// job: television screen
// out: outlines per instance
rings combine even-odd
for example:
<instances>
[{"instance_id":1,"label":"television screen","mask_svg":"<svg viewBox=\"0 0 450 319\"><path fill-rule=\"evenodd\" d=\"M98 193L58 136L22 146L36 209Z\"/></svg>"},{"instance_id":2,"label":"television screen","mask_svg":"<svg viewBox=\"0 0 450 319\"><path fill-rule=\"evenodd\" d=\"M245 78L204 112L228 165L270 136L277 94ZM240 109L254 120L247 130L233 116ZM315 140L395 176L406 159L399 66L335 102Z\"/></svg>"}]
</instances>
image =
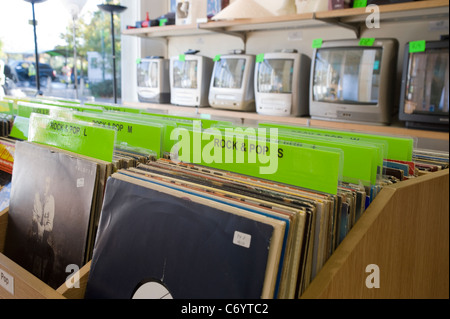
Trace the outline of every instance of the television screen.
<instances>
[{"instance_id":1,"label":"television screen","mask_svg":"<svg viewBox=\"0 0 450 319\"><path fill-rule=\"evenodd\" d=\"M218 88L229 88L238 89L242 87L242 82L246 64L246 59L238 58L227 58L225 59L221 59L217 62L213 76L213 87Z\"/></svg>"},{"instance_id":2,"label":"television screen","mask_svg":"<svg viewBox=\"0 0 450 319\"><path fill-rule=\"evenodd\" d=\"M406 88L404 93L404 113L409 114L422 114L449 115L449 48L444 49L433 49L422 52L410 53L409 62L406 78Z\"/></svg>"},{"instance_id":3,"label":"television screen","mask_svg":"<svg viewBox=\"0 0 450 319\"><path fill-rule=\"evenodd\" d=\"M197 80L197 76L198 60L187 60L183 61L177 60L173 60L173 87L176 88L192 89L196 89L198 85Z\"/></svg>"},{"instance_id":4,"label":"television screen","mask_svg":"<svg viewBox=\"0 0 450 319\"><path fill-rule=\"evenodd\" d=\"M157 61L144 60L139 63L137 71L138 87L158 88L159 70L159 65Z\"/></svg>"},{"instance_id":5,"label":"television screen","mask_svg":"<svg viewBox=\"0 0 450 319\"><path fill-rule=\"evenodd\" d=\"M265 59L259 65L257 76L257 91L260 93L292 93L292 83L294 68L294 59L282 59L272 58L270 59Z\"/></svg>"},{"instance_id":6,"label":"television screen","mask_svg":"<svg viewBox=\"0 0 450 319\"><path fill-rule=\"evenodd\" d=\"M380 73L380 69L382 53L382 48L324 48L316 51L315 62L315 67L313 75L313 99L314 101L364 105L364 104L375 105L378 103L379 95Z\"/></svg>"}]
</instances>

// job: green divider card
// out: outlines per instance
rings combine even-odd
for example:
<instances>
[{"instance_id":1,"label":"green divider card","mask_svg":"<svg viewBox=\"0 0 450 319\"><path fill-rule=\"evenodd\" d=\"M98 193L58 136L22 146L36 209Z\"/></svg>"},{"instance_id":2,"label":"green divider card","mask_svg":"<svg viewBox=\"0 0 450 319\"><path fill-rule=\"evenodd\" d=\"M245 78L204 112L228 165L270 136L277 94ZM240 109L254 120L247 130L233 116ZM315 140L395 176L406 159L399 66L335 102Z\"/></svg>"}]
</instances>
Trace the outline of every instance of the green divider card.
<instances>
[{"instance_id":1,"label":"green divider card","mask_svg":"<svg viewBox=\"0 0 450 319\"><path fill-rule=\"evenodd\" d=\"M388 144L387 156L386 159L409 161L412 161L412 156L414 144L414 139L409 137L402 137L371 134L352 131L343 131L328 129L298 126L284 125L269 123L259 123L259 127L276 127L282 129L289 129L294 131L313 132L324 134L332 134L338 138L343 138L352 139L356 141L361 140L373 140Z\"/></svg>"},{"instance_id":2,"label":"green divider card","mask_svg":"<svg viewBox=\"0 0 450 319\"><path fill-rule=\"evenodd\" d=\"M88 112L101 113L103 112L103 108L96 106L83 105L72 103L66 103L55 101L48 100L44 100L43 103L46 105L59 106L57 107L67 108L81 112Z\"/></svg>"},{"instance_id":3,"label":"green divider card","mask_svg":"<svg viewBox=\"0 0 450 319\"><path fill-rule=\"evenodd\" d=\"M175 115L161 114L152 113L147 111L143 111L140 113L145 115L164 119L177 122L180 124L183 124L192 123L192 121L201 121L202 127L203 128L205 129L219 124L224 125L232 126L234 124L233 123L229 121L213 120L206 118L202 117L198 118L194 117L180 116Z\"/></svg>"},{"instance_id":4,"label":"green divider card","mask_svg":"<svg viewBox=\"0 0 450 319\"><path fill-rule=\"evenodd\" d=\"M17 106L17 115L23 117L29 118L30 117L32 113L36 113L45 115L49 115L52 108L52 106L41 104L18 101Z\"/></svg>"},{"instance_id":5,"label":"green divider card","mask_svg":"<svg viewBox=\"0 0 450 319\"><path fill-rule=\"evenodd\" d=\"M29 118L22 117L18 116L15 116L12 128L11 127L10 137L16 138L22 140L27 140L28 138L29 122Z\"/></svg>"},{"instance_id":6,"label":"green divider card","mask_svg":"<svg viewBox=\"0 0 450 319\"><path fill-rule=\"evenodd\" d=\"M419 40L417 41L413 41L409 42L409 53L411 53L424 52L426 48L426 41L424 40Z\"/></svg>"},{"instance_id":7,"label":"green divider card","mask_svg":"<svg viewBox=\"0 0 450 319\"><path fill-rule=\"evenodd\" d=\"M245 132L235 130L231 128L229 130L214 128L203 130L197 128L192 130L180 129L175 130L174 135L178 136L178 141L174 146L172 154L178 154L177 160L200 164L206 166L293 185L309 189L333 194L337 194L337 189L342 173L343 152L339 149L323 147L309 144L296 145L288 141L278 140L276 136L256 135L250 129Z\"/></svg>"},{"instance_id":8,"label":"green divider card","mask_svg":"<svg viewBox=\"0 0 450 319\"><path fill-rule=\"evenodd\" d=\"M117 131L116 140L116 144L119 145L130 146L153 151L159 159L161 156L161 150L163 131L163 125L161 124L152 123L151 125L121 117L108 116L107 114L98 114L82 112L83 113L74 113L73 118L77 120L85 121L104 127L113 129Z\"/></svg>"},{"instance_id":9,"label":"green divider card","mask_svg":"<svg viewBox=\"0 0 450 319\"><path fill-rule=\"evenodd\" d=\"M179 54L179 61L185 61L185 54Z\"/></svg>"},{"instance_id":10,"label":"green divider card","mask_svg":"<svg viewBox=\"0 0 450 319\"><path fill-rule=\"evenodd\" d=\"M220 61L221 57L221 55L219 54L217 55L215 55L215 57L213 59L214 62L219 61Z\"/></svg>"},{"instance_id":11,"label":"green divider card","mask_svg":"<svg viewBox=\"0 0 450 319\"><path fill-rule=\"evenodd\" d=\"M13 101L4 100L0 100L0 113L10 114L13 115Z\"/></svg>"},{"instance_id":12,"label":"green divider card","mask_svg":"<svg viewBox=\"0 0 450 319\"><path fill-rule=\"evenodd\" d=\"M77 121L68 121L37 114L32 114L30 118L28 137L29 141L52 146L79 154L106 161L111 162L114 149L116 134L115 130L97 126L85 122Z\"/></svg>"},{"instance_id":13,"label":"green divider card","mask_svg":"<svg viewBox=\"0 0 450 319\"><path fill-rule=\"evenodd\" d=\"M137 123L141 123L145 125L161 125L163 130L162 136L161 155L169 154L172 148L176 141L170 139L171 132L176 128L182 125L183 126L192 128L192 121L187 120L181 123L177 123L176 121L170 120L165 119L160 117L154 117L147 115L143 114L127 113L111 112L107 112L103 114L120 119L129 120Z\"/></svg>"},{"instance_id":14,"label":"green divider card","mask_svg":"<svg viewBox=\"0 0 450 319\"><path fill-rule=\"evenodd\" d=\"M83 106L90 107L101 108L105 111L128 112L126 113L140 113L142 109L130 107L115 104L101 103L91 102L87 102L83 104L85 105Z\"/></svg>"},{"instance_id":15,"label":"green divider card","mask_svg":"<svg viewBox=\"0 0 450 319\"><path fill-rule=\"evenodd\" d=\"M379 153L377 148L373 146L369 146L359 145L347 140L328 139L320 137L290 134L286 134L282 131L278 131L278 135L280 140L290 141L295 142L301 146L303 143L307 143L319 146L332 147L338 148L342 150L344 154L343 170L342 175L342 181L350 183L360 184L360 183L366 186L375 185L377 181L377 176L380 171L381 173L382 166L379 167L374 160Z\"/></svg>"},{"instance_id":16,"label":"green divider card","mask_svg":"<svg viewBox=\"0 0 450 319\"><path fill-rule=\"evenodd\" d=\"M316 38L318 39L314 39L312 42L312 48L315 49L321 48L321 47L323 43L323 42L322 38Z\"/></svg>"}]
</instances>

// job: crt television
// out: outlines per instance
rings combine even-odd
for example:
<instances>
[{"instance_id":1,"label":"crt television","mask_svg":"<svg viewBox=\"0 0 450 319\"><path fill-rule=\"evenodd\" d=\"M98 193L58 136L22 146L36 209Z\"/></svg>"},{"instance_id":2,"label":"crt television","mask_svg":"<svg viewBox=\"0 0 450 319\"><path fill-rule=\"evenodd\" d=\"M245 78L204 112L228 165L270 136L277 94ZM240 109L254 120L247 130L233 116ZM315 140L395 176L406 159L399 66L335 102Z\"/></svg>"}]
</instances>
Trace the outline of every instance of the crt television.
<instances>
[{"instance_id":1,"label":"crt television","mask_svg":"<svg viewBox=\"0 0 450 319\"><path fill-rule=\"evenodd\" d=\"M339 40L323 42L322 47L314 49L311 69L310 88L310 112L311 118L329 120L367 123L385 125L390 123L394 114L397 110L394 105L398 43L396 39L375 39L365 42L358 39L354 40Z\"/></svg>"},{"instance_id":2,"label":"crt television","mask_svg":"<svg viewBox=\"0 0 450 319\"><path fill-rule=\"evenodd\" d=\"M220 55L215 59L209 91L209 103L212 108L226 109L240 111L255 111L255 102L253 80L254 82L254 73L255 55L241 54L236 54Z\"/></svg>"},{"instance_id":3,"label":"crt television","mask_svg":"<svg viewBox=\"0 0 450 319\"><path fill-rule=\"evenodd\" d=\"M308 115L308 94L310 66L311 62L308 56L298 53L295 51L272 52L257 56L255 67L254 83L256 110L259 114L279 116L299 116Z\"/></svg>"},{"instance_id":4,"label":"crt television","mask_svg":"<svg viewBox=\"0 0 450 319\"><path fill-rule=\"evenodd\" d=\"M170 77L171 103L182 106L209 107L208 98L211 76L213 65L213 60L205 56L199 55L193 54L182 54L178 56L172 56L170 59Z\"/></svg>"},{"instance_id":5,"label":"crt television","mask_svg":"<svg viewBox=\"0 0 450 319\"><path fill-rule=\"evenodd\" d=\"M138 99L140 102L157 103L170 103L170 90L169 67L170 61L161 57L148 57L140 60L137 64L137 87Z\"/></svg>"},{"instance_id":6,"label":"crt television","mask_svg":"<svg viewBox=\"0 0 450 319\"><path fill-rule=\"evenodd\" d=\"M413 49L410 53L410 46L415 46L415 43L408 42L405 47L403 66L401 89L399 112L399 120L405 122L406 127L419 128L432 130L449 131L449 44L448 40L443 40L439 41L425 41L425 47L417 51Z\"/></svg>"}]
</instances>

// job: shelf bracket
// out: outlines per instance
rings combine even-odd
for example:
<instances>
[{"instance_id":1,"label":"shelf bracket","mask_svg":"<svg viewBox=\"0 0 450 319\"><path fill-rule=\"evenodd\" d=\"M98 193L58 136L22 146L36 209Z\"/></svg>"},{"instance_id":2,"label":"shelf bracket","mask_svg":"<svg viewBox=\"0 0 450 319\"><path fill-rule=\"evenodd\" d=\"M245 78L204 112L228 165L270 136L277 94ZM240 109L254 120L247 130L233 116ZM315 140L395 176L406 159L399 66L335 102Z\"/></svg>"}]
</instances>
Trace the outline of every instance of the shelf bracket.
<instances>
[{"instance_id":1,"label":"shelf bracket","mask_svg":"<svg viewBox=\"0 0 450 319\"><path fill-rule=\"evenodd\" d=\"M341 21L337 18L316 18L315 14L314 12L313 18L324 22L344 28L348 29L354 32L357 39L358 37L359 39L361 32L360 27L358 24L354 25L353 24L345 23Z\"/></svg>"},{"instance_id":2,"label":"shelf bracket","mask_svg":"<svg viewBox=\"0 0 450 319\"><path fill-rule=\"evenodd\" d=\"M243 41L244 45L245 45L247 38L246 32L239 32L227 31L221 28L215 28L213 29L209 29L210 31L223 34L240 38Z\"/></svg>"},{"instance_id":3,"label":"shelf bracket","mask_svg":"<svg viewBox=\"0 0 450 319\"><path fill-rule=\"evenodd\" d=\"M247 40L247 34L244 32L238 32L228 31L221 29L215 29L210 31L221 33L232 36L233 37L237 37L241 39L244 44Z\"/></svg>"}]
</instances>

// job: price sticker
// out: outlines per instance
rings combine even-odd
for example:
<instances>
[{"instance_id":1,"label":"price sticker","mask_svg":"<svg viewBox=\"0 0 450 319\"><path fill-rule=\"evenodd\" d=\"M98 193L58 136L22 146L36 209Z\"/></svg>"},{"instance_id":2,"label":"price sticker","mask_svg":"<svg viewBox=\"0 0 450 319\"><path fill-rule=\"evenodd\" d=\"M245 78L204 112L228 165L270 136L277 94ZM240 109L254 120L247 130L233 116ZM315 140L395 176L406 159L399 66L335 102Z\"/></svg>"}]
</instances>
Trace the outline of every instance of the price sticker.
<instances>
[{"instance_id":1,"label":"price sticker","mask_svg":"<svg viewBox=\"0 0 450 319\"><path fill-rule=\"evenodd\" d=\"M256 58L255 59L256 63L263 62L264 60L264 55L263 53L261 54L256 55Z\"/></svg>"},{"instance_id":2,"label":"price sticker","mask_svg":"<svg viewBox=\"0 0 450 319\"><path fill-rule=\"evenodd\" d=\"M359 42L359 45L362 46L373 46L375 39L376 38L361 38Z\"/></svg>"},{"instance_id":3,"label":"price sticker","mask_svg":"<svg viewBox=\"0 0 450 319\"><path fill-rule=\"evenodd\" d=\"M411 41L409 44L409 53L424 52L426 47L426 41L424 40L420 40L416 41Z\"/></svg>"},{"instance_id":4,"label":"price sticker","mask_svg":"<svg viewBox=\"0 0 450 319\"><path fill-rule=\"evenodd\" d=\"M317 38L319 39L314 39L312 43L312 48L316 49L321 48L323 41L321 38Z\"/></svg>"}]
</instances>

